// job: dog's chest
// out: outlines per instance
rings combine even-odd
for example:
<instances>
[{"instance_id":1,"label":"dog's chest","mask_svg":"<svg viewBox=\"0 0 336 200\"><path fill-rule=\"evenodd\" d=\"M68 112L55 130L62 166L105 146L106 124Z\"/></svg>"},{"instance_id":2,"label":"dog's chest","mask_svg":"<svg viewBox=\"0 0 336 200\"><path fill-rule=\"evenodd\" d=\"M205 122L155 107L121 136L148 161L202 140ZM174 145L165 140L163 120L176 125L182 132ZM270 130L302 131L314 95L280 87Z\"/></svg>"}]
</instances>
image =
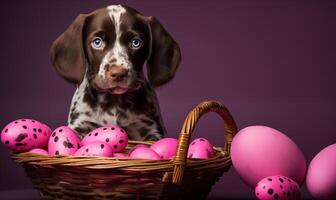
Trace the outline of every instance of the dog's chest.
<instances>
[{"instance_id":1,"label":"dog's chest","mask_svg":"<svg viewBox=\"0 0 336 200\"><path fill-rule=\"evenodd\" d=\"M85 92L80 87L75 94L72 101L71 109L72 113L79 113L77 123L91 122L95 123L100 126L105 125L115 125L126 126L134 124L139 124L139 122L151 120L150 117L143 114L137 114L130 109L124 108L117 104L109 103L107 106L106 104L108 101L105 96L98 96L95 106L90 105L89 103L85 101ZM71 120L71 114L68 119Z\"/></svg>"},{"instance_id":2,"label":"dog's chest","mask_svg":"<svg viewBox=\"0 0 336 200\"><path fill-rule=\"evenodd\" d=\"M84 120L82 119L79 121L90 121L95 123L100 126L105 125L118 125L118 118L120 118L121 114L123 115L125 114L122 114L127 112L126 110L122 109L117 105L109 105L108 107L104 106L102 106L105 101L106 101L104 98L100 97L97 99L97 103L96 106L92 107L86 102L82 99L80 102L78 110L84 112Z\"/></svg>"},{"instance_id":3,"label":"dog's chest","mask_svg":"<svg viewBox=\"0 0 336 200\"><path fill-rule=\"evenodd\" d=\"M83 84L76 91L73 97L68 118L68 123L69 127L77 131L79 135L83 136L90 131L98 127L108 125L117 125L125 129L131 138L137 140L144 140L149 135L156 138L161 138L164 131L160 122L159 115L156 114L156 107L150 102L142 100L129 98L115 99L108 95L98 95L100 96L89 95L85 86L88 86Z\"/></svg>"},{"instance_id":4,"label":"dog's chest","mask_svg":"<svg viewBox=\"0 0 336 200\"><path fill-rule=\"evenodd\" d=\"M99 106L96 112L94 112L94 116L95 115L93 118L98 124L103 125L117 125L118 118L120 115L117 110L118 110L116 106L112 106L114 107L111 107L107 110L105 110L100 107Z\"/></svg>"}]
</instances>

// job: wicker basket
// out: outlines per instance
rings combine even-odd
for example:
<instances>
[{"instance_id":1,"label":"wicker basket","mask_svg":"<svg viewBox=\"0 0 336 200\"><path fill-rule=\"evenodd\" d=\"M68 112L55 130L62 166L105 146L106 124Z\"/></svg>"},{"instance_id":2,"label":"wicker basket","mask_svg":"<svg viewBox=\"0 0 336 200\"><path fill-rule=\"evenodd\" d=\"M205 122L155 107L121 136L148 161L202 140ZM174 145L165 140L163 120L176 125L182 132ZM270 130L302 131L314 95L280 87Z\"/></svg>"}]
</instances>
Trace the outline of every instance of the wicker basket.
<instances>
[{"instance_id":1,"label":"wicker basket","mask_svg":"<svg viewBox=\"0 0 336 200\"><path fill-rule=\"evenodd\" d=\"M190 112L186 118L179 136L179 140L178 149L174 160L156 160L128 159L97 157L61 156L46 156L29 153L11 153L12 158L23 166L28 176L30 177L34 187L40 191L40 195L42 199L79 199L83 200L94 199L201 199L205 199L211 188L223 173L229 170L231 164L230 151L230 147L232 139L237 130L234 120L229 112L222 104L212 101L207 101L201 103ZM215 157L208 159L187 159L187 152L191 135L199 118L204 114L211 111L217 113L223 118L226 131L224 148L214 147L216 153ZM130 141L127 149L137 144L151 144L151 142Z\"/></svg>"}]
</instances>

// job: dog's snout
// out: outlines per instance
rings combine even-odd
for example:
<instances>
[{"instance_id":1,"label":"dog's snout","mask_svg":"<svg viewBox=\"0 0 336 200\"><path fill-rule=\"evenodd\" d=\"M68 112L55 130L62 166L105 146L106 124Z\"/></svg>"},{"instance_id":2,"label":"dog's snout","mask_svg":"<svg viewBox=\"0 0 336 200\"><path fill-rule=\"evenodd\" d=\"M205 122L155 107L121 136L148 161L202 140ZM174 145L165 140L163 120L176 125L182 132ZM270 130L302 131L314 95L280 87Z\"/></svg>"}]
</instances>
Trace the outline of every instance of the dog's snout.
<instances>
[{"instance_id":1,"label":"dog's snout","mask_svg":"<svg viewBox=\"0 0 336 200\"><path fill-rule=\"evenodd\" d=\"M123 67L118 65L119 66L114 65L110 67L107 73L108 77L114 81L117 82L119 82L125 79L128 75L128 70Z\"/></svg>"}]
</instances>

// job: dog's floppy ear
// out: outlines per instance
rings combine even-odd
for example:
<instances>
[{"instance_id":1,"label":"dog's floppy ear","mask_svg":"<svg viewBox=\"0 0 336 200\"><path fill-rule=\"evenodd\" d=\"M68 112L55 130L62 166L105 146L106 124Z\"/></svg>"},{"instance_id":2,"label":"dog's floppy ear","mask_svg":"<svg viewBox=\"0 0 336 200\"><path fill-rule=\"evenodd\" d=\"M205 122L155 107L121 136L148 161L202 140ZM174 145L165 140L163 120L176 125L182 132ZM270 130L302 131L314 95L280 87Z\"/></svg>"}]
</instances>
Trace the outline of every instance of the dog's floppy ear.
<instances>
[{"instance_id":1,"label":"dog's floppy ear","mask_svg":"<svg viewBox=\"0 0 336 200\"><path fill-rule=\"evenodd\" d=\"M158 20L151 16L147 18L149 31L150 35L150 53L149 57L147 61L147 76L150 83L154 86L158 86L162 85L166 83L173 78L176 71L179 65L181 59L181 55L179 46L163 27Z\"/></svg>"},{"instance_id":2,"label":"dog's floppy ear","mask_svg":"<svg viewBox=\"0 0 336 200\"><path fill-rule=\"evenodd\" d=\"M75 84L80 84L84 77L85 72L86 68L86 61L85 54L83 48L83 28L85 24L86 19L88 15L80 14L66 30L66 31L57 38L52 45L50 55L51 53L51 61L57 72L60 75L68 81Z\"/></svg>"}]
</instances>

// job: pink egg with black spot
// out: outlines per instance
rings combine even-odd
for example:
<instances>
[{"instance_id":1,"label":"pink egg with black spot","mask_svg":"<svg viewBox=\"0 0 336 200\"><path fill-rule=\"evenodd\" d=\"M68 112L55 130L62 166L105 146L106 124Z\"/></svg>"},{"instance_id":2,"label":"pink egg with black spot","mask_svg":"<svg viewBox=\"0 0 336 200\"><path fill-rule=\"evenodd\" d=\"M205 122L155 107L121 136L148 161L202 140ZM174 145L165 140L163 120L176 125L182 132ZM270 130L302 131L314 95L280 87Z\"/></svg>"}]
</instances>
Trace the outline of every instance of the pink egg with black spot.
<instances>
[{"instance_id":1,"label":"pink egg with black spot","mask_svg":"<svg viewBox=\"0 0 336 200\"><path fill-rule=\"evenodd\" d=\"M35 148L31 150L28 152L42 155L48 156L49 155L47 151L43 149L39 148Z\"/></svg>"},{"instance_id":2,"label":"pink egg with black spot","mask_svg":"<svg viewBox=\"0 0 336 200\"><path fill-rule=\"evenodd\" d=\"M178 143L178 140L174 138L164 138L162 139L161 139L152 144L150 148L160 155L161 158L164 159L171 159L176 155L176 151Z\"/></svg>"},{"instance_id":3,"label":"pink egg with black spot","mask_svg":"<svg viewBox=\"0 0 336 200\"><path fill-rule=\"evenodd\" d=\"M1 134L1 140L4 145L9 149L15 151L28 151L34 148L41 148L46 146L51 132L50 128L46 125L36 120L32 119L18 119L6 125Z\"/></svg>"},{"instance_id":4,"label":"pink egg with black spot","mask_svg":"<svg viewBox=\"0 0 336 200\"><path fill-rule=\"evenodd\" d=\"M46 124L42 123L41 122L41 127L37 127L36 129L38 134L37 135L38 138L39 136L43 139L40 139L41 145L41 147L47 147L49 139L52 133L52 131ZM34 128L33 130L35 131Z\"/></svg>"},{"instance_id":5,"label":"pink egg with black spot","mask_svg":"<svg viewBox=\"0 0 336 200\"><path fill-rule=\"evenodd\" d=\"M283 176L270 176L265 178L258 182L256 187L255 188L255 194L258 199L263 200L275 200L273 199L282 200L296 200L301 199L301 190L297 183L291 179L287 177Z\"/></svg>"},{"instance_id":6,"label":"pink egg with black spot","mask_svg":"<svg viewBox=\"0 0 336 200\"><path fill-rule=\"evenodd\" d=\"M66 126L61 126L54 130L49 140L48 145L48 151L49 155L73 155L80 147L80 140L77 134L70 128Z\"/></svg>"},{"instance_id":7,"label":"pink egg with black spot","mask_svg":"<svg viewBox=\"0 0 336 200\"><path fill-rule=\"evenodd\" d=\"M113 150L113 152L119 152L123 151L126 147L128 143L128 138L127 134L125 130L117 126L103 126L105 127L100 127L90 132L82 139L81 144L83 146L90 143L95 142L104 142L111 146Z\"/></svg>"},{"instance_id":8,"label":"pink egg with black spot","mask_svg":"<svg viewBox=\"0 0 336 200\"><path fill-rule=\"evenodd\" d=\"M115 158L129 158L129 155L125 153L114 153L112 157Z\"/></svg>"},{"instance_id":9,"label":"pink egg with black spot","mask_svg":"<svg viewBox=\"0 0 336 200\"><path fill-rule=\"evenodd\" d=\"M107 143L101 142L93 142L83 146L75 152L74 156L98 156L109 157L113 156L113 149Z\"/></svg>"},{"instance_id":10,"label":"pink egg with black spot","mask_svg":"<svg viewBox=\"0 0 336 200\"><path fill-rule=\"evenodd\" d=\"M160 160L161 158L159 154L158 154L153 150L147 147L139 147L135 149L129 154L129 156L130 158L135 159L143 159L156 160Z\"/></svg>"},{"instance_id":11,"label":"pink egg with black spot","mask_svg":"<svg viewBox=\"0 0 336 200\"><path fill-rule=\"evenodd\" d=\"M190 143L187 156L189 157L187 158L205 159L207 159L213 157L215 154L212 144L206 139L204 138L199 138L194 140Z\"/></svg>"}]
</instances>

